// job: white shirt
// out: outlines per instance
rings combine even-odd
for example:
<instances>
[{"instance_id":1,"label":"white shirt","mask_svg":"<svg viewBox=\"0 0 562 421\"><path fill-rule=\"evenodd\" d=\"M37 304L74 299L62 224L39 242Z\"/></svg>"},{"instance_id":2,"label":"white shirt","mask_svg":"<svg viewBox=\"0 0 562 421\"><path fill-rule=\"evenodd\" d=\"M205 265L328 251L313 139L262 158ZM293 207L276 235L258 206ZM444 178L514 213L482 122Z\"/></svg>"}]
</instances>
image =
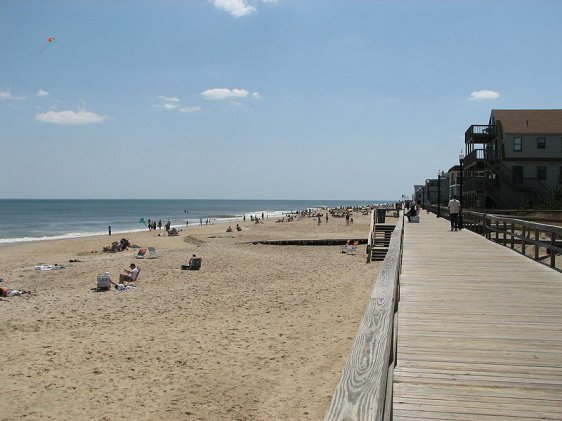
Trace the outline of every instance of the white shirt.
<instances>
[{"instance_id":1,"label":"white shirt","mask_svg":"<svg viewBox=\"0 0 562 421\"><path fill-rule=\"evenodd\" d=\"M451 199L448 204L449 212L453 214L458 214L460 210L460 202L456 199Z\"/></svg>"}]
</instances>

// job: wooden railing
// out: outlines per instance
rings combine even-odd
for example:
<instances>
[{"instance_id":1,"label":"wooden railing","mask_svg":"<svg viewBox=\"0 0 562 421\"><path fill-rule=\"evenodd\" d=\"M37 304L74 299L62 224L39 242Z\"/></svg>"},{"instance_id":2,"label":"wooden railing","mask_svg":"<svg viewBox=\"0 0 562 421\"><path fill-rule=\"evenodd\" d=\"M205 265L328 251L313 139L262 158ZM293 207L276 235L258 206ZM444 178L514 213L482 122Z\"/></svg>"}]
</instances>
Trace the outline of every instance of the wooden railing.
<instances>
[{"instance_id":1,"label":"wooden railing","mask_svg":"<svg viewBox=\"0 0 562 421\"><path fill-rule=\"evenodd\" d=\"M370 213L370 224L368 240L366 248L366 263L370 263L371 261L372 255L371 250L373 246L375 231L375 226L376 210L372 209Z\"/></svg>"},{"instance_id":2,"label":"wooden railing","mask_svg":"<svg viewBox=\"0 0 562 421\"><path fill-rule=\"evenodd\" d=\"M484 236L490 240L507 247L539 262L547 265L556 270L561 270L562 264L556 262L556 256L562 253L562 227L531 222L502 215L489 214L471 211L462 211L463 227ZM442 206L440 210L441 217L449 219L448 208ZM426 209L433 213L437 213L437 205L426 205Z\"/></svg>"},{"instance_id":3,"label":"wooden railing","mask_svg":"<svg viewBox=\"0 0 562 421\"><path fill-rule=\"evenodd\" d=\"M552 269L561 270L556 261L556 255L562 254L562 227L531 222L500 215L482 213L470 211L463 211L463 224L465 228L483 235L488 239L518 252L541 263L549 265Z\"/></svg>"},{"instance_id":4,"label":"wooden railing","mask_svg":"<svg viewBox=\"0 0 562 421\"><path fill-rule=\"evenodd\" d=\"M401 270L403 245L404 212L400 211L399 220L392 235L388 252L377 277L376 282L351 350L332 398L330 406L325 416L324 420L392 420L393 369L396 364L398 327L396 315L399 299L399 278Z\"/></svg>"},{"instance_id":5,"label":"wooden railing","mask_svg":"<svg viewBox=\"0 0 562 421\"><path fill-rule=\"evenodd\" d=\"M495 125L472 125L466 130L465 135L465 143L473 141L482 140L482 141L487 140L493 139L496 135L497 130Z\"/></svg>"}]
</instances>

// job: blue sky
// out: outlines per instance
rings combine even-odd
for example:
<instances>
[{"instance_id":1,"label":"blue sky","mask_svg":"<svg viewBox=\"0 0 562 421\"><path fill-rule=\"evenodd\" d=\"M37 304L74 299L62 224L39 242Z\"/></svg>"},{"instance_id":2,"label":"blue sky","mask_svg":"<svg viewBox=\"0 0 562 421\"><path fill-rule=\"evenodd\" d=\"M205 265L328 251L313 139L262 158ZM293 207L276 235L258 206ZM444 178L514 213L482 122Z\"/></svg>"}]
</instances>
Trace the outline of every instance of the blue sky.
<instances>
[{"instance_id":1,"label":"blue sky","mask_svg":"<svg viewBox=\"0 0 562 421\"><path fill-rule=\"evenodd\" d=\"M0 0L0 198L215 198L238 199L397 199L412 192L413 186L456 164L468 125L486 123L491 109L562 108L561 1L553 0L180 0L140 1Z\"/></svg>"}]
</instances>

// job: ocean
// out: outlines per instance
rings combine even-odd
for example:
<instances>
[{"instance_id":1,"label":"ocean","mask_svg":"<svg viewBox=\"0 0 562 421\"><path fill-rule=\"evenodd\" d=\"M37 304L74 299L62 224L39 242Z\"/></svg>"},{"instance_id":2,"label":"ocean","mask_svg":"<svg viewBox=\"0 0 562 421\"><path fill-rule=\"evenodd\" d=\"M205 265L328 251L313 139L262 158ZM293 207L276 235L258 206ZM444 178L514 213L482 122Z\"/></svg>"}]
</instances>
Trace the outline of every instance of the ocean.
<instances>
[{"instance_id":1,"label":"ocean","mask_svg":"<svg viewBox=\"0 0 562 421\"><path fill-rule=\"evenodd\" d=\"M143 221L154 220L171 221L172 226L185 226L188 220L190 226L199 225L200 219L210 219L212 223L224 223L241 220L243 216L257 215L261 217L262 211L268 218L276 218L285 213L310 208L352 206L360 206L384 203L379 200L350 201L328 200L206 200L202 199L150 200L133 199L129 200L68 200L62 199L54 200L32 199L0 199L0 244L28 241L83 237L107 233L110 225L114 234L123 233L147 229Z\"/></svg>"}]
</instances>

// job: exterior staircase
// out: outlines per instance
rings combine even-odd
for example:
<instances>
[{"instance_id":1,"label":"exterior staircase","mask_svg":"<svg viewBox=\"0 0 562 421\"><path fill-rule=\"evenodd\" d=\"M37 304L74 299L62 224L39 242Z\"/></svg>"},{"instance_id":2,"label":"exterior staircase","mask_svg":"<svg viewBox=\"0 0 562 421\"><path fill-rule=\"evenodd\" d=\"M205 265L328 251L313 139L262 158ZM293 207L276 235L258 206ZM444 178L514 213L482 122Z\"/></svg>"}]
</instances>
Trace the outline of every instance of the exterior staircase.
<instances>
[{"instance_id":1,"label":"exterior staircase","mask_svg":"<svg viewBox=\"0 0 562 421\"><path fill-rule=\"evenodd\" d=\"M372 233L370 255L371 253L371 261L383 261L385 258L389 247L391 235L395 228L395 225L383 224L375 224L374 229Z\"/></svg>"}]
</instances>

